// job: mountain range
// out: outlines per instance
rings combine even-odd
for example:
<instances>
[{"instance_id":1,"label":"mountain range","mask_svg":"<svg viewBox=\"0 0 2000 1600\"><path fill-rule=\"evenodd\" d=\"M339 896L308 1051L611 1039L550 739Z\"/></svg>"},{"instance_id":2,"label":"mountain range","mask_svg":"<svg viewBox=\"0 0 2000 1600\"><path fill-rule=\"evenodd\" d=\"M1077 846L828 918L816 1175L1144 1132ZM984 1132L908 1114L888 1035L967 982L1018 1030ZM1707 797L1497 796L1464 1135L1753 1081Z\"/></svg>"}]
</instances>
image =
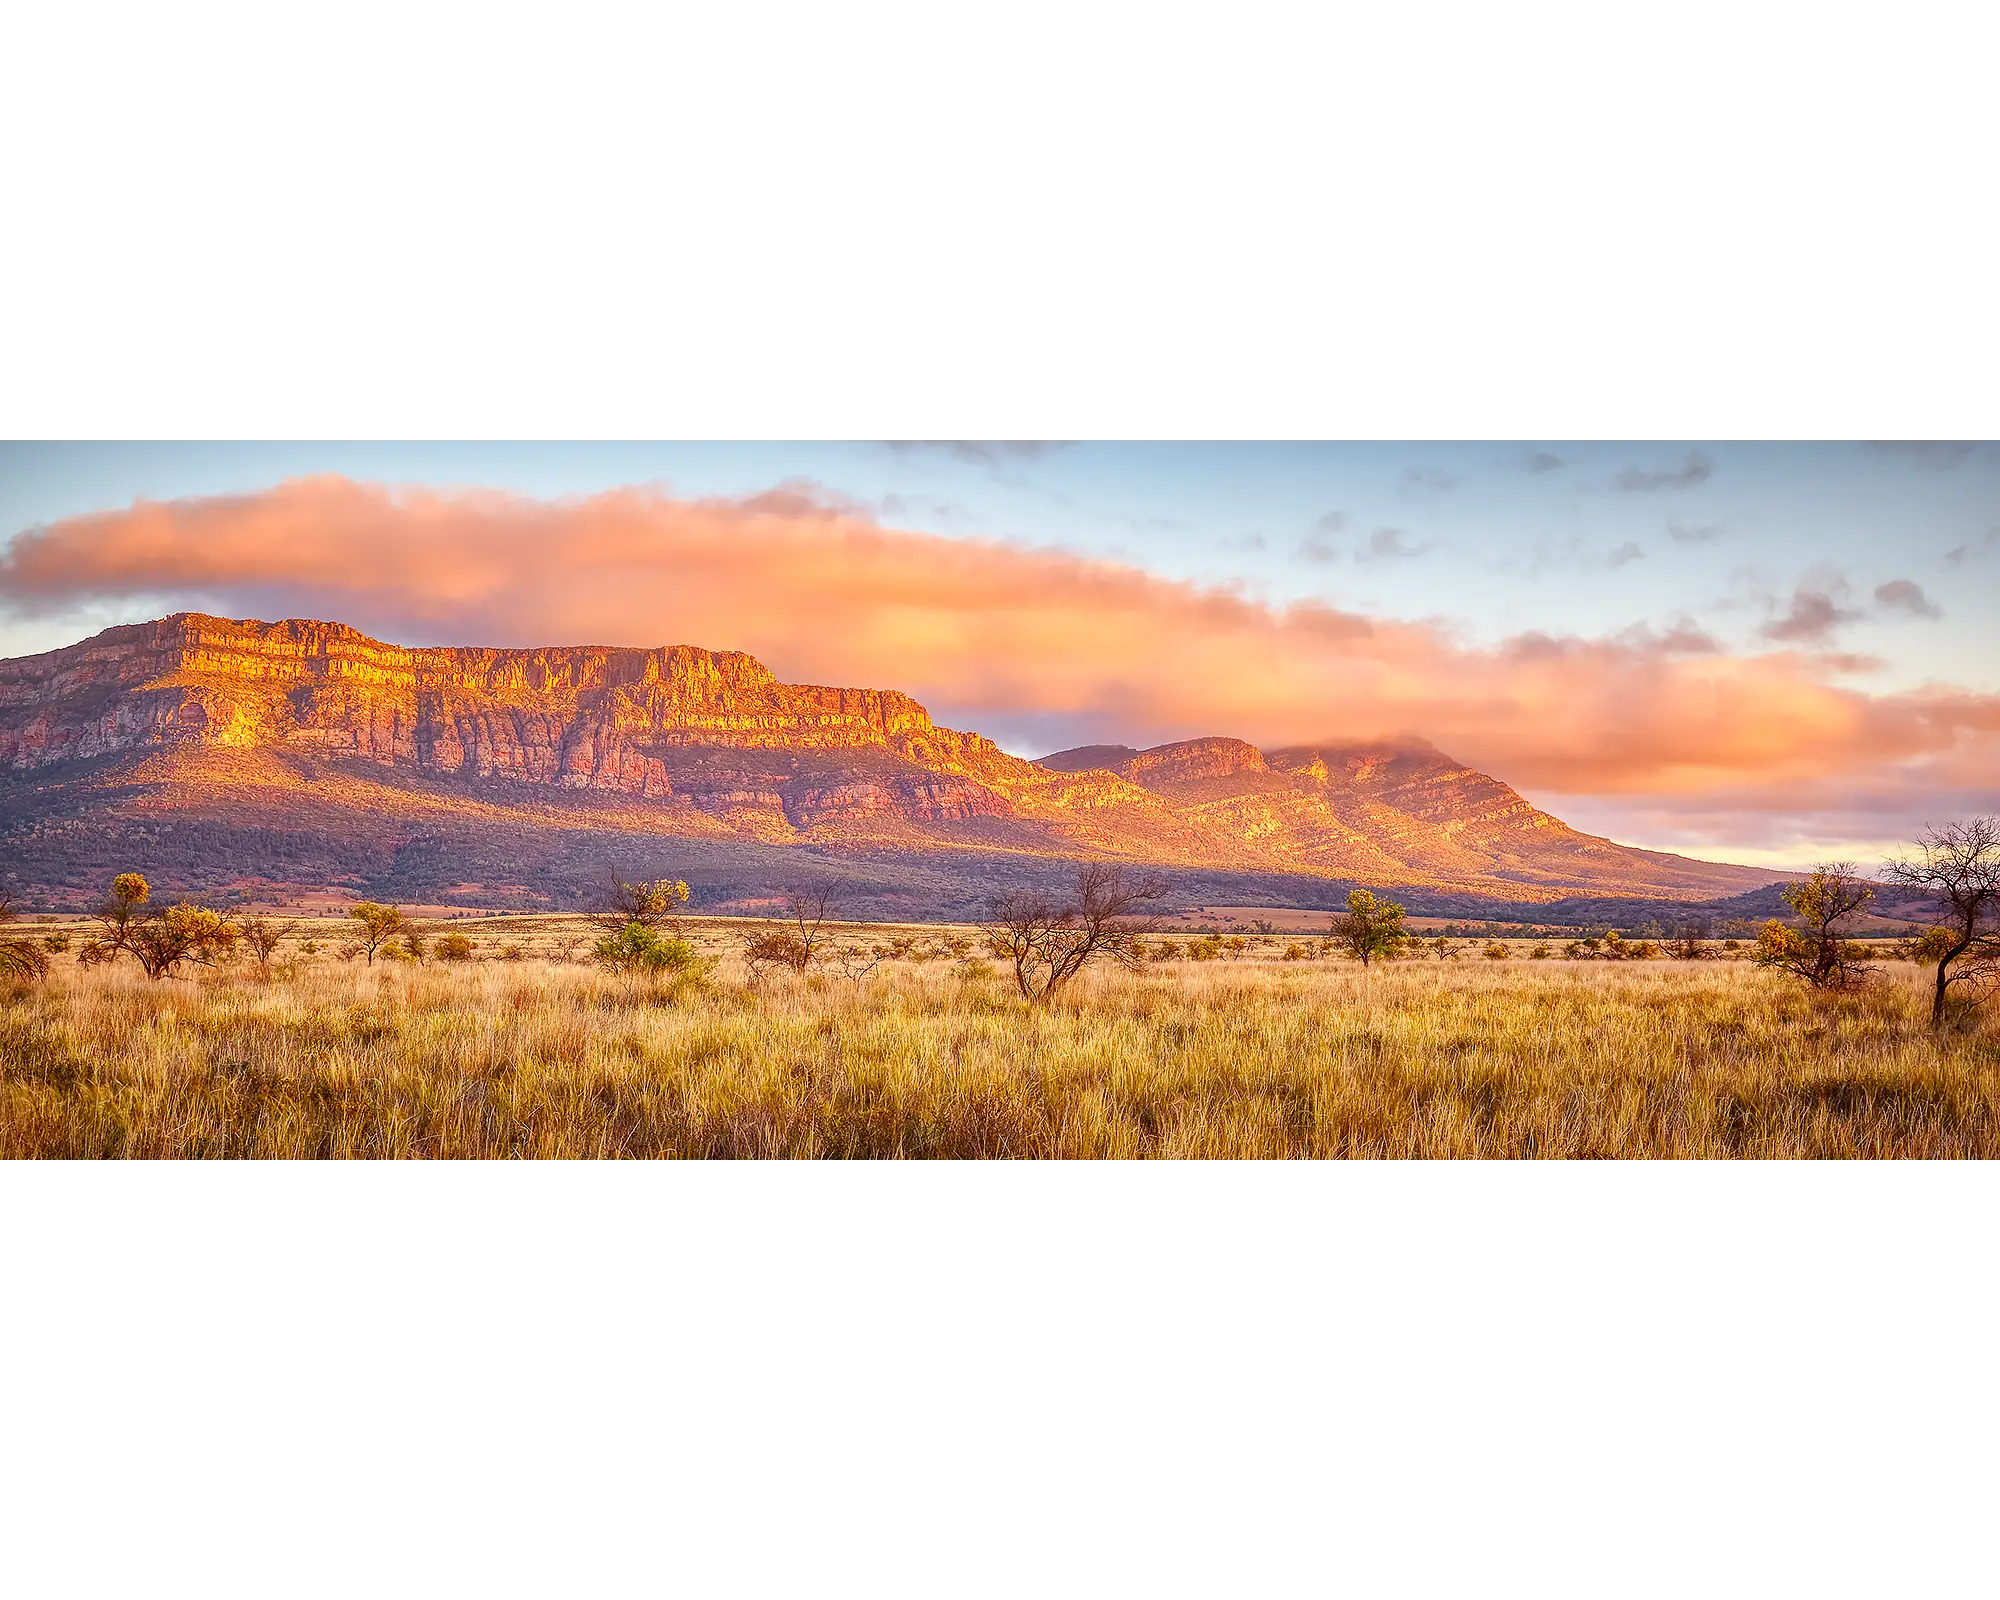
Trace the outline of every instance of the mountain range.
<instances>
[{"instance_id":1,"label":"mountain range","mask_svg":"<svg viewBox=\"0 0 2000 1600\"><path fill-rule=\"evenodd\" d=\"M173 888L266 897L329 886L429 903L532 906L577 904L608 871L681 875L710 907L755 908L803 877L832 878L869 914L964 915L998 887L1058 877L1075 858L1106 857L1162 869L1177 896L1239 904L1331 905L1352 884L1400 890L1411 903L1470 910L1483 902L1541 903L1579 894L1688 901L1742 894L1778 875L1628 847L1572 829L1502 783L1418 741L1260 749L1239 739L1209 736L1155 747L1087 746L1028 761L978 735L939 727L913 698L893 690L785 684L750 655L690 647L400 648L334 622L229 620L185 612L0 665L0 830L10 891L59 903L98 891L107 872L137 867Z\"/></svg>"}]
</instances>

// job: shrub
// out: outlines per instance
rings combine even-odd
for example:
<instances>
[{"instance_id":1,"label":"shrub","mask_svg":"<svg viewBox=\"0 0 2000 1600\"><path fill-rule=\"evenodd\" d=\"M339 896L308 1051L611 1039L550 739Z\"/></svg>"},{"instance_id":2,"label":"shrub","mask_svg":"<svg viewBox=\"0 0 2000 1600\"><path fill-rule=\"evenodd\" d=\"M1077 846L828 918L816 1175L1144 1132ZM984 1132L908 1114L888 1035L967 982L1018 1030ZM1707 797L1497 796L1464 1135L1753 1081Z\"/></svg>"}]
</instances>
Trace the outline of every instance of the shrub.
<instances>
[{"instance_id":1,"label":"shrub","mask_svg":"<svg viewBox=\"0 0 2000 1600\"><path fill-rule=\"evenodd\" d=\"M461 933L452 932L444 935L437 939L433 947L433 953L436 959L446 962L459 963L471 961L473 953L473 942L469 937Z\"/></svg>"},{"instance_id":2,"label":"shrub","mask_svg":"<svg viewBox=\"0 0 2000 1600\"><path fill-rule=\"evenodd\" d=\"M608 935L598 940L593 950L594 959L611 970L625 974L653 976L684 973L700 967L701 961L691 943L678 937L663 937L654 929L638 922L630 922L616 935Z\"/></svg>"},{"instance_id":3,"label":"shrub","mask_svg":"<svg viewBox=\"0 0 2000 1600\"><path fill-rule=\"evenodd\" d=\"M1531 958L1535 960L1546 960L1551 958L1552 953L1549 946L1545 943L1537 943L1531 951Z\"/></svg>"},{"instance_id":4,"label":"shrub","mask_svg":"<svg viewBox=\"0 0 2000 1600\"><path fill-rule=\"evenodd\" d=\"M52 954L63 954L71 948L71 938L68 933L59 931L46 935L42 941L43 947Z\"/></svg>"},{"instance_id":5,"label":"shrub","mask_svg":"<svg viewBox=\"0 0 2000 1600\"><path fill-rule=\"evenodd\" d=\"M1282 958L1287 961L1299 961L1310 959L1311 953L1305 945L1295 942L1287 945Z\"/></svg>"},{"instance_id":6,"label":"shrub","mask_svg":"<svg viewBox=\"0 0 2000 1600\"><path fill-rule=\"evenodd\" d=\"M1488 944L1481 953L1485 958L1491 960L1504 960L1509 959L1509 952L1506 946L1496 941Z\"/></svg>"},{"instance_id":7,"label":"shrub","mask_svg":"<svg viewBox=\"0 0 2000 1600\"><path fill-rule=\"evenodd\" d=\"M747 936L745 942L745 962L754 980L766 966L774 966L802 974L808 969L818 952L812 943L788 929L775 929Z\"/></svg>"},{"instance_id":8,"label":"shrub","mask_svg":"<svg viewBox=\"0 0 2000 1600\"><path fill-rule=\"evenodd\" d=\"M1906 941L1898 950L1899 955L1917 965L1936 966L1951 952L1955 940L1951 929L1935 925L1916 938Z\"/></svg>"},{"instance_id":9,"label":"shrub","mask_svg":"<svg viewBox=\"0 0 2000 1600\"><path fill-rule=\"evenodd\" d=\"M1187 947L1187 953L1190 959L1199 962L1213 961L1221 958L1223 943L1221 935L1212 933L1190 941Z\"/></svg>"}]
</instances>

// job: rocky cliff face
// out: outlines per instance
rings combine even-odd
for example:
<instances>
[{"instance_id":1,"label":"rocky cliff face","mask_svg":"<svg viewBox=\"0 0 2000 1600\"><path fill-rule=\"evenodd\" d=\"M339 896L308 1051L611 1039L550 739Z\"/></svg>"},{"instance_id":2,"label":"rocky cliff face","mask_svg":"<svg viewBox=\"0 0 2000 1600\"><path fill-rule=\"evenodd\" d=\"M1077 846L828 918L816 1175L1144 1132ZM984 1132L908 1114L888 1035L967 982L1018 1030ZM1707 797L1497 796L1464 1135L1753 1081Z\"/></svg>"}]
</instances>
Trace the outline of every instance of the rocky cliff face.
<instances>
[{"instance_id":1,"label":"rocky cliff face","mask_svg":"<svg viewBox=\"0 0 2000 1600\"><path fill-rule=\"evenodd\" d=\"M368 805L387 812L418 805L415 794L474 796L502 809L588 803L645 832L828 848L973 849L1039 856L1105 854L1169 865L1322 875L1503 893L1529 886L1721 895L1742 890L1758 875L1636 852L1573 832L1498 781L1421 746L1272 750L1217 736L1142 750L1100 745L1025 762L978 735L939 727L918 702L896 691L785 684L751 656L691 648L398 648L335 623L234 621L184 614L107 631L68 649L0 663L0 771L44 794L116 774L143 784L147 808L197 810L232 792L257 788L268 827L314 824L311 772L341 772L349 796L358 773L383 775Z\"/></svg>"}]
</instances>

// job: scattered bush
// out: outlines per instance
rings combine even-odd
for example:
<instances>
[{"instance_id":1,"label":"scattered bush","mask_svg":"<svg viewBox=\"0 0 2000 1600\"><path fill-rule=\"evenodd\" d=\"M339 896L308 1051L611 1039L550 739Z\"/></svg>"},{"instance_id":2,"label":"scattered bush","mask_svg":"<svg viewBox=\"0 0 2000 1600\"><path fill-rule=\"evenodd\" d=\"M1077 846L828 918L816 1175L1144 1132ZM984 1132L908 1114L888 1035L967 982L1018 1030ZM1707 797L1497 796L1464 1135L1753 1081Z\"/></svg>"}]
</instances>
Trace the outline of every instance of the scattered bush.
<instances>
[{"instance_id":1,"label":"scattered bush","mask_svg":"<svg viewBox=\"0 0 2000 1600\"><path fill-rule=\"evenodd\" d=\"M745 962L754 981L765 967L778 967L800 974L805 973L818 953L814 944L789 929L774 929L747 936L745 940Z\"/></svg>"},{"instance_id":2,"label":"scattered bush","mask_svg":"<svg viewBox=\"0 0 2000 1600\"><path fill-rule=\"evenodd\" d=\"M596 942L593 952L594 960L614 971L629 975L655 976L686 973L703 965L691 942L677 937L662 937L656 929L635 921L628 923L617 935L607 935Z\"/></svg>"},{"instance_id":3,"label":"scattered bush","mask_svg":"<svg viewBox=\"0 0 2000 1600\"><path fill-rule=\"evenodd\" d=\"M470 961L473 956L474 942L463 933L452 932L438 937L433 947L433 956L440 961L450 963L461 963Z\"/></svg>"},{"instance_id":4,"label":"scattered bush","mask_svg":"<svg viewBox=\"0 0 2000 1600\"><path fill-rule=\"evenodd\" d=\"M1482 953L1483 957L1490 960L1507 960L1511 956L1508 948L1502 943L1497 941L1487 944Z\"/></svg>"}]
</instances>

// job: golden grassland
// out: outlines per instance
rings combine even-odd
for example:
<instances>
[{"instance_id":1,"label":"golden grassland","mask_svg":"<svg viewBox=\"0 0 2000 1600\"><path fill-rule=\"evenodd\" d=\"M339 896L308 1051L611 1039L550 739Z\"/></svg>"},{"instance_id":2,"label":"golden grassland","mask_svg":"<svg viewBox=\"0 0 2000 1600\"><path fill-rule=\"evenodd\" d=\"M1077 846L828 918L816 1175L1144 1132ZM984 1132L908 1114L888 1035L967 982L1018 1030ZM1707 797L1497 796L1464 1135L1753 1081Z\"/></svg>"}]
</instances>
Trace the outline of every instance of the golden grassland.
<instances>
[{"instance_id":1,"label":"golden grassland","mask_svg":"<svg viewBox=\"0 0 2000 1600\"><path fill-rule=\"evenodd\" d=\"M699 941L722 958L704 982L656 985L546 956L556 918L486 924L483 955L515 942L519 957L452 966L294 958L272 975L245 964L152 984L128 964L84 970L65 955L47 980L0 1000L0 1157L1990 1157L2000 1153L2000 1028L1987 1016L1928 1031L1918 968L1891 962L1865 992L1825 997L1742 961L1596 963L1279 961L1261 944L1239 960L1091 970L1052 1006L1027 1007L1001 974L979 960L892 961L851 980L834 971L746 978L725 925L699 924Z\"/></svg>"}]
</instances>

